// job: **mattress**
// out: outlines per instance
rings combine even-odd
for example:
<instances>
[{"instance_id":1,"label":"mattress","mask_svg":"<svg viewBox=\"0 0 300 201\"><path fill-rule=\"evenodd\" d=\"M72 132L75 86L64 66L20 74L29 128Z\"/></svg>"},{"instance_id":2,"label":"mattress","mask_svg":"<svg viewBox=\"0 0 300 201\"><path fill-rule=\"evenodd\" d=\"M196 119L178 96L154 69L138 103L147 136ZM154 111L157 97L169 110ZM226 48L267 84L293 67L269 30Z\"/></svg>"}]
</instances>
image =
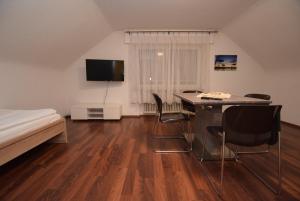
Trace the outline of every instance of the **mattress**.
<instances>
[{"instance_id":1,"label":"mattress","mask_svg":"<svg viewBox=\"0 0 300 201\"><path fill-rule=\"evenodd\" d=\"M0 131L2 131L11 128L9 127L14 127L25 123L40 119L41 118L54 114L56 114L56 111L52 109L41 109L37 110L0 110Z\"/></svg>"},{"instance_id":2,"label":"mattress","mask_svg":"<svg viewBox=\"0 0 300 201\"><path fill-rule=\"evenodd\" d=\"M30 132L59 120L61 117L55 110L51 109L44 109L40 110L0 110L0 148L2 148L27 137L32 133Z\"/></svg>"}]
</instances>

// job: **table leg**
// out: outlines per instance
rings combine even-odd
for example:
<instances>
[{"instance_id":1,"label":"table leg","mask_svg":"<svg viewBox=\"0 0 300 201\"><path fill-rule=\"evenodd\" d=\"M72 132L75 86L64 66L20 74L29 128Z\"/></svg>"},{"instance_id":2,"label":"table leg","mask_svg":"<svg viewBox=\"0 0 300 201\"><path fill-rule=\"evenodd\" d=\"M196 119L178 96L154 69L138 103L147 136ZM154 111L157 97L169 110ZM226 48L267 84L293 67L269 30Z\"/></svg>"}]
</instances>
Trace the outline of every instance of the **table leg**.
<instances>
[{"instance_id":1,"label":"table leg","mask_svg":"<svg viewBox=\"0 0 300 201\"><path fill-rule=\"evenodd\" d=\"M194 148L194 153L196 157L200 159L204 156L203 160L219 160L220 154L221 138L218 136L214 136L208 133L207 126L220 126L222 122L222 105L207 107L209 106L196 105L196 116L193 122L193 133L195 133ZM233 158L234 156L233 152L226 147L225 150L225 158ZM206 145L204 155L203 152L203 145L204 139Z\"/></svg>"}]
</instances>

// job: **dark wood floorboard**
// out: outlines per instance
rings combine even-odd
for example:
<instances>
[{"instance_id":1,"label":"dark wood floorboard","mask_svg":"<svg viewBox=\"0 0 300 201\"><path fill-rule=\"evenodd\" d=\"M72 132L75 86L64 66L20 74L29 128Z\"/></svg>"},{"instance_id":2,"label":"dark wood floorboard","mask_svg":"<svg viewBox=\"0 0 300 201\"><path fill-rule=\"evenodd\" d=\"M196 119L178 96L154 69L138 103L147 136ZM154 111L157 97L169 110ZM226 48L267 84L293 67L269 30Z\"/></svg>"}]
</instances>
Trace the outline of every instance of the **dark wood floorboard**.
<instances>
[{"instance_id":1,"label":"dark wood floorboard","mask_svg":"<svg viewBox=\"0 0 300 201\"><path fill-rule=\"evenodd\" d=\"M81 201L85 200L92 201L112 200L137 201L194 201L198 200L204 201L221 200L217 195L214 189L218 183L220 168L220 162L206 162L201 164L190 154L156 154L152 151L153 145L158 143L151 140L150 135L154 119L150 117L131 118L127 117L119 121L67 121L70 144L53 144L45 143L0 167L0 201L64 200ZM242 166L234 162L226 162L225 169L225 191L223 199L232 201L283 200L300 200L300 129L287 125L283 125L282 138L283 176L283 190L281 196L276 196ZM257 156L243 157L242 160L253 167L268 180L276 185L275 174L276 151L274 147L270 154ZM180 130L180 125L174 125L170 127L161 127L160 132L175 133ZM159 144L165 147L182 146L181 143L171 143Z\"/></svg>"}]
</instances>

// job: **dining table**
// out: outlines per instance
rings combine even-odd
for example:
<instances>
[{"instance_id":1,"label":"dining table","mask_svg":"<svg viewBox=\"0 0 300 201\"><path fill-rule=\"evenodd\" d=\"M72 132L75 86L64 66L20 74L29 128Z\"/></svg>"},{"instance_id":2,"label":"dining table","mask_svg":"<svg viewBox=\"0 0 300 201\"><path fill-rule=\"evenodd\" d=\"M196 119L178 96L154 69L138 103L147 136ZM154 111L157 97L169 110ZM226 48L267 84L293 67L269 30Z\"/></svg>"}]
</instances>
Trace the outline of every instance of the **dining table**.
<instances>
[{"instance_id":1,"label":"dining table","mask_svg":"<svg viewBox=\"0 0 300 201\"><path fill-rule=\"evenodd\" d=\"M193 144L193 152L198 159L205 160L218 160L220 156L220 150L221 140L220 136L216 135L212 135L208 132L207 127L210 126L222 126L222 112L228 107L236 105L267 105L271 103L271 100L266 100L235 95L231 95L227 98L217 100L211 99L202 99L199 93L175 93L174 95L179 98L188 102L194 105L195 109L195 115L192 119L192 126L191 130L194 135ZM234 158L234 153L226 146L225 153L225 158ZM203 143L205 139L205 149L203 149Z\"/></svg>"}]
</instances>

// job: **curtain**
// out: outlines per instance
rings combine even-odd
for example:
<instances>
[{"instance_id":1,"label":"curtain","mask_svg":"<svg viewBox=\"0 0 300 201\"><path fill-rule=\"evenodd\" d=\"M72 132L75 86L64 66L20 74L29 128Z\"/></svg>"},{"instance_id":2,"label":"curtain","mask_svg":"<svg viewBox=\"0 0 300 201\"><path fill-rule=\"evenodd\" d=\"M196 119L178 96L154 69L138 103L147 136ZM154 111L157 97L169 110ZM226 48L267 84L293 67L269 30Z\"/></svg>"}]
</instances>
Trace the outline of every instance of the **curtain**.
<instances>
[{"instance_id":1,"label":"curtain","mask_svg":"<svg viewBox=\"0 0 300 201\"><path fill-rule=\"evenodd\" d=\"M207 87L208 79L208 71L210 50L210 46L212 43L212 34L195 32L194 33L186 32L135 32L126 34L126 41L129 45L129 65L130 95L131 103L153 103L152 93L156 93L162 97L163 101L170 104L179 100L175 98L174 93L178 93L184 90L193 89L204 89Z\"/></svg>"}]
</instances>

